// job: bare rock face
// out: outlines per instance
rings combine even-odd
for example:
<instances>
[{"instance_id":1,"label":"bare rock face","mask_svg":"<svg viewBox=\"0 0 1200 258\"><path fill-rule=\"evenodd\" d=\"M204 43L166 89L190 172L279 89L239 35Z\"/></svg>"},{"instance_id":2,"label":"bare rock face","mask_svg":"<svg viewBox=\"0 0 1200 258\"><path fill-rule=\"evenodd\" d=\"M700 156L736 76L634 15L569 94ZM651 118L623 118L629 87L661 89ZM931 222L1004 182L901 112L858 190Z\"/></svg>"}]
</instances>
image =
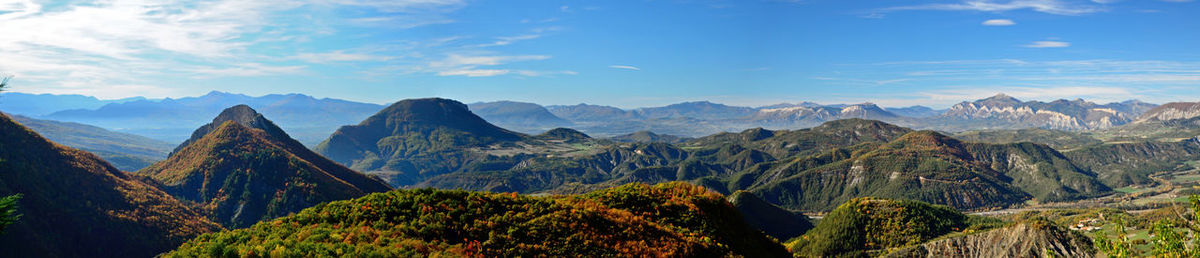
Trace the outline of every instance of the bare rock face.
<instances>
[{"instance_id":1,"label":"bare rock face","mask_svg":"<svg viewBox=\"0 0 1200 258\"><path fill-rule=\"evenodd\" d=\"M939 118L943 123L952 124L970 122L990 121L997 128L1038 128L1064 130L1089 130L1110 128L1128 123L1147 109L1154 105L1138 101L1129 101L1117 103L1098 104L1080 99L1074 100L1058 100L1050 102L1031 101L1025 102L1003 94L972 102L963 102L952 107Z\"/></svg>"},{"instance_id":2,"label":"bare rock face","mask_svg":"<svg viewBox=\"0 0 1200 258\"><path fill-rule=\"evenodd\" d=\"M1175 102L1162 105L1145 113L1137 120L1138 122L1151 121L1166 121L1180 119L1185 119L1197 117L1200 117L1200 102Z\"/></svg>"},{"instance_id":3,"label":"bare rock face","mask_svg":"<svg viewBox=\"0 0 1200 258\"><path fill-rule=\"evenodd\" d=\"M1049 257L1093 257L1096 252L1088 238L1079 233L1054 224L1044 220L1033 220L1011 226L976 234L955 237L926 243L888 254L889 257Z\"/></svg>"}]
</instances>

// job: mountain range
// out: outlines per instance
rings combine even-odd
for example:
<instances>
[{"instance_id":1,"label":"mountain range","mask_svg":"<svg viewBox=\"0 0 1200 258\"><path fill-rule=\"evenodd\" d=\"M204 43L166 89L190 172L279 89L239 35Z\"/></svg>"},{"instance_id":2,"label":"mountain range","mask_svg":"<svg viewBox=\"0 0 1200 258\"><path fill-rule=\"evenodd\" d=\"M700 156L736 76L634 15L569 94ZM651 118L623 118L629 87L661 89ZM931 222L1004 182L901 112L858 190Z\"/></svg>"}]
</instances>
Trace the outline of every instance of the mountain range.
<instances>
[{"instance_id":1,"label":"mountain range","mask_svg":"<svg viewBox=\"0 0 1200 258\"><path fill-rule=\"evenodd\" d=\"M325 98L319 99L299 94L275 94L256 97L214 91L203 96L174 99L152 100L139 100L116 103L109 103L94 109L66 109L43 115L30 115L35 118L80 123L98 126L116 131L137 134L168 142L179 142L189 138L191 130L206 123L208 119L227 107L240 104L246 104L276 119L285 128L300 140L311 145L317 143L339 126L355 122L380 109L381 105Z\"/></svg>"},{"instance_id":2,"label":"mountain range","mask_svg":"<svg viewBox=\"0 0 1200 258\"><path fill-rule=\"evenodd\" d=\"M797 129L815 126L828 121L850 118L878 120L918 129L929 129L949 132L1038 128L1077 131L1102 130L1130 123L1157 105L1134 100L1107 104L1098 104L1082 100L1023 101L1002 94L985 99L966 101L943 111L921 106L885 108L870 103L823 105L810 102L788 103L757 107L732 106L704 101L685 102L658 107L627 109L591 104L542 106L538 104L512 101L479 102L468 105L470 110L491 123L518 132L533 134L560 127L570 127L593 136L612 137L643 131L686 137L698 137L723 132L734 132L757 127L772 129ZM273 118L299 140L309 146L315 146L338 127L355 123L382 109L382 105L333 99L319 99L299 94L274 94L257 97L213 91L203 96L155 100L136 98L117 100L103 100L77 95L36 95L5 92L5 99L0 105L8 112L37 119L74 122L102 127L114 131L136 134L167 142L178 142L187 139L192 129L205 123L207 119L227 106L246 104Z\"/></svg>"}]
</instances>

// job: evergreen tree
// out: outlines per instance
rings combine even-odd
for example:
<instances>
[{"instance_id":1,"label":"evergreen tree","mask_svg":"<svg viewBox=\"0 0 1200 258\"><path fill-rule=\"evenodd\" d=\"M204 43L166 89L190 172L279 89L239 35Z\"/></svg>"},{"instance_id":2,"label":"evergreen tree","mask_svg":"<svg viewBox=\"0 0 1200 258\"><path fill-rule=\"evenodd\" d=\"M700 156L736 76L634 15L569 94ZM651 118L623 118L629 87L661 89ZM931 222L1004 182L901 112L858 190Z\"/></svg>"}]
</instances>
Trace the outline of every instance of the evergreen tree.
<instances>
[{"instance_id":1,"label":"evergreen tree","mask_svg":"<svg viewBox=\"0 0 1200 258\"><path fill-rule=\"evenodd\" d=\"M2 234L8 226L17 221L21 216L17 211L18 205L17 201L23 196L20 194L17 194L1 198L0 199L0 234Z\"/></svg>"}]
</instances>

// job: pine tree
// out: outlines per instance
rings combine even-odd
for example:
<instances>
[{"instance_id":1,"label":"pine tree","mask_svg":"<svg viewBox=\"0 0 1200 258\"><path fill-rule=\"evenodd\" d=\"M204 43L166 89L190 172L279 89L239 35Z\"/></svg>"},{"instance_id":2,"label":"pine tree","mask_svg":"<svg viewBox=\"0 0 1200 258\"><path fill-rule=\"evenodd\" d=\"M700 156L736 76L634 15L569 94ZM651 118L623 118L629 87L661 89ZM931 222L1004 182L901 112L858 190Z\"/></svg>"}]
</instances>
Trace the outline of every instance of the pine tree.
<instances>
[{"instance_id":1,"label":"pine tree","mask_svg":"<svg viewBox=\"0 0 1200 258\"><path fill-rule=\"evenodd\" d=\"M17 221L22 216L17 212L18 206L18 201L22 196L20 193L6 197L0 198L0 234L2 234L8 226Z\"/></svg>"}]
</instances>

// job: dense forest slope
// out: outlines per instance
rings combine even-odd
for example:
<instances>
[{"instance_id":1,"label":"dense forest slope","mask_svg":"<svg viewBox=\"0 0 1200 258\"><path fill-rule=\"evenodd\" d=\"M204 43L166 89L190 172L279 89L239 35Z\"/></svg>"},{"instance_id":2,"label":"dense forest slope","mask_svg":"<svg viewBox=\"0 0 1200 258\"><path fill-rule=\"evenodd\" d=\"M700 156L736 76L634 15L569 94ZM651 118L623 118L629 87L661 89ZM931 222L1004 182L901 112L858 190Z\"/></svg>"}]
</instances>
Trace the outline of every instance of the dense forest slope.
<instances>
[{"instance_id":1,"label":"dense forest slope","mask_svg":"<svg viewBox=\"0 0 1200 258\"><path fill-rule=\"evenodd\" d=\"M322 202L360 197L368 193L391 190L383 181L354 171L326 159L308 150L268 120L247 106L239 105L225 110L213 122L202 127L166 160L155 164L139 172L161 182L163 189L180 199L197 203L209 212L210 219L232 228L247 227L259 221L289 214Z\"/></svg>"},{"instance_id":2,"label":"dense forest slope","mask_svg":"<svg viewBox=\"0 0 1200 258\"><path fill-rule=\"evenodd\" d=\"M4 115L0 114L0 157L0 196L23 194L18 210L23 216L0 236L0 249L4 256L19 257L149 257L177 246L184 241L200 234L219 230L220 226L211 222L164 192L139 181L133 176L122 172L90 153L52 143Z\"/></svg>"},{"instance_id":3,"label":"dense forest slope","mask_svg":"<svg viewBox=\"0 0 1200 258\"><path fill-rule=\"evenodd\" d=\"M380 111L357 125L342 127L326 140L316 147L316 151L334 160L360 171L381 171L392 184L398 186L411 185L431 176L456 170L461 167L469 155L462 149L503 142L520 140L529 136L506 130L491 124L471 112L466 105L452 100L432 98L400 101Z\"/></svg>"},{"instance_id":4,"label":"dense forest slope","mask_svg":"<svg viewBox=\"0 0 1200 258\"><path fill-rule=\"evenodd\" d=\"M679 183L656 185L632 184L575 196L532 197L523 195L425 189L395 191L373 194L357 199L322 204L293 215L257 224L250 228L204 235L183 245L167 257L262 255L303 256L473 256L496 257L527 256L656 256L701 257L739 256L752 257L789 257L781 245L743 223L737 210L720 195L695 186Z\"/></svg>"}]
</instances>

